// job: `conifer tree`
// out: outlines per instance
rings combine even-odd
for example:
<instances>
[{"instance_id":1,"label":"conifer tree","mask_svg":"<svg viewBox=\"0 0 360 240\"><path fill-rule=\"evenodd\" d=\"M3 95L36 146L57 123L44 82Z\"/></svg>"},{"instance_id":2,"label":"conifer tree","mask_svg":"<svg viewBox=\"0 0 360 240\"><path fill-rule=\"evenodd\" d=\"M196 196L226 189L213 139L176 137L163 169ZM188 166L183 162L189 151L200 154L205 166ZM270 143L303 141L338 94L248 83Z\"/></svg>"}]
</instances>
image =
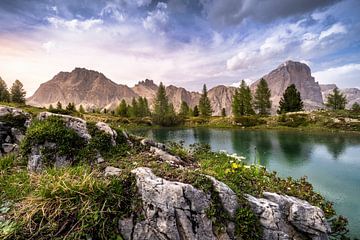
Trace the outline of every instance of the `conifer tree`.
<instances>
[{"instance_id":1,"label":"conifer tree","mask_svg":"<svg viewBox=\"0 0 360 240\"><path fill-rule=\"evenodd\" d=\"M54 108L52 104L50 104L48 108L48 109L50 112L54 110Z\"/></svg>"},{"instance_id":2,"label":"conifer tree","mask_svg":"<svg viewBox=\"0 0 360 240\"><path fill-rule=\"evenodd\" d=\"M300 93L296 88L297 87L293 84L289 86L288 86L283 95L280 101L279 105L278 114L290 112L302 111L303 109L303 104Z\"/></svg>"},{"instance_id":3,"label":"conifer tree","mask_svg":"<svg viewBox=\"0 0 360 240\"><path fill-rule=\"evenodd\" d=\"M26 92L23 88L23 84L18 80L16 80L12 86L10 90L11 101L17 103L25 103L25 100Z\"/></svg>"},{"instance_id":4,"label":"conifer tree","mask_svg":"<svg viewBox=\"0 0 360 240\"><path fill-rule=\"evenodd\" d=\"M10 94L7 87L6 82L2 79L0 77L0 102L9 102L10 100Z\"/></svg>"},{"instance_id":5,"label":"conifer tree","mask_svg":"<svg viewBox=\"0 0 360 240\"><path fill-rule=\"evenodd\" d=\"M221 116L224 117L226 117L226 109L224 108L222 108Z\"/></svg>"},{"instance_id":6,"label":"conifer tree","mask_svg":"<svg viewBox=\"0 0 360 240\"><path fill-rule=\"evenodd\" d=\"M355 112L360 112L360 104L356 102L352 105L352 111Z\"/></svg>"},{"instance_id":7,"label":"conifer tree","mask_svg":"<svg viewBox=\"0 0 360 240\"><path fill-rule=\"evenodd\" d=\"M166 125L166 119L165 119L169 112L169 103L166 93L165 88L161 81L158 89L155 100L154 105L154 112L152 117L154 122L161 125Z\"/></svg>"},{"instance_id":8,"label":"conifer tree","mask_svg":"<svg viewBox=\"0 0 360 240\"><path fill-rule=\"evenodd\" d=\"M193 115L194 117L198 117L199 115L199 110L197 105L195 105L193 111Z\"/></svg>"},{"instance_id":9,"label":"conifer tree","mask_svg":"<svg viewBox=\"0 0 360 240\"><path fill-rule=\"evenodd\" d=\"M131 117L139 117L139 108L137 100L134 98L133 97L131 107L130 109Z\"/></svg>"},{"instance_id":10,"label":"conifer tree","mask_svg":"<svg viewBox=\"0 0 360 240\"><path fill-rule=\"evenodd\" d=\"M271 107L271 103L270 99L271 95L271 92L265 79L262 78L259 83L256 90L254 98L254 107L258 112L261 115L268 115L270 111Z\"/></svg>"},{"instance_id":11,"label":"conifer tree","mask_svg":"<svg viewBox=\"0 0 360 240\"><path fill-rule=\"evenodd\" d=\"M75 112L76 111L75 104L73 103L68 103L67 107L66 105L66 110L71 112Z\"/></svg>"},{"instance_id":12,"label":"conifer tree","mask_svg":"<svg viewBox=\"0 0 360 240\"><path fill-rule=\"evenodd\" d=\"M207 89L205 84L204 83L202 94L199 101L199 111L201 116L204 117L208 117L212 115L212 110L210 101L207 95Z\"/></svg>"},{"instance_id":13,"label":"conifer tree","mask_svg":"<svg viewBox=\"0 0 360 240\"><path fill-rule=\"evenodd\" d=\"M122 117L128 117L128 106L125 100L123 98L116 110L116 114Z\"/></svg>"},{"instance_id":14,"label":"conifer tree","mask_svg":"<svg viewBox=\"0 0 360 240\"><path fill-rule=\"evenodd\" d=\"M189 116L190 109L188 105L185 101L182 101L180 108L179 114L180 116L185 117Z\"/></svg>"},{"instance_id":15,"label":"conifer tree","mask_svg":"<svg viewBox=\"0 0 360 240\"><path fill-rule=\"evenodd\" d=\"M241 84L239 89L236 90L234 95L233 97L232 106L233 114L236 118L237 117L245 115L252 115L255 113L252 107L252 97L250 88L249 88L244 80L242 80Z\"/></svg>"},{"instance_id":16,"label":"conifer tree","mask_svg":"<svg viewBox=\"0 0 360 240\"><path fill-rule=\"evenodd\" d=\"M337 87L333 90L333 93L329 94L327 97L327 101L326 106L333 110L340 110L345 109L346 103L347 105L347 100L345 95L339 91Z\"/></svg>"},{"instance_id":17,"label":"conifer tree","mask_svg":"<svg viewBox=\"0 0 360 240\"><path fill-rule=\"evenodd\" d=\"M62 105L61 102L60 103L58 100L57 105L56 109L58 110L61 110L62 109Z\"/></svg>"},{"instance_id":18,"label":"conifer tree","mask_svg":"<svg viewBox=\"0 0 360 240\"><path fill-rule=\"evenodd\" d=\"M80 105L79 108L79 112L83 114L84 112L85 114L85 110L83 106L83 105Z\"/></svg>"}]
</instances>

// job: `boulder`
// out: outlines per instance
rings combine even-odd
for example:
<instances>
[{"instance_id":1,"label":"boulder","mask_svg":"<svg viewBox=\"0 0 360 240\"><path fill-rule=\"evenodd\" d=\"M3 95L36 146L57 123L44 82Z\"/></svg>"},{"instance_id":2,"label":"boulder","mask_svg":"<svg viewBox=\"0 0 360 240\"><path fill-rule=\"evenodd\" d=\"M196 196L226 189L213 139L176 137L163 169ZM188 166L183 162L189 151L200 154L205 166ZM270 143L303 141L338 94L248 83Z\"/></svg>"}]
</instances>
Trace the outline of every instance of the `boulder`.
<instances>
[{"instance_id":1,"label":"boulder","mask_svg":"<svg viewBox=\"0 0 360 240\"><path fill-rule=\"evenodd\" d=\"M247 199L255 213L260 219L260 223L263 228L263 239L305 239L324 240L328 239L328 235L331 231L330 227L326 220L323 212L320 208L313 206L307 202L294 197L273 193L265 192L263 198L256 198L247 194Z\"/></svg>"},{"instance_id":2,"label":"boulder","mask_svg":"<svg viewBox=\"0 0 360 240\"><path fill-rule=\"evenodd\" d=\"M167 151L168 150L165 144L159 143L151 139L150 139L145 138L140 141L140 142L143 146L154 147L160 149L164 151Z\"/></svg>"},{"instance_id":3,"label":"boulder","mask_svg":"<svg viewBox=\"0 0 360 240\"><path fill-rule=\"evenodd\" d=\"M139 221L134 221L133 216L129 218L121 220L119 224L120 231L124 239L131 239L135 240L140 239L172 239L176 240L185 239L234 239L234 228L226 229L224 233L217 237L213 230L213 224L206 214L206 210L210 207L211 201L211 197L207 194L189 184L166 180L162 178L155 176L149 168L136 168L131 172L136 175L136 180L139 194L143 204L142 214L145 218ZM229 188L218 183L218 189L224 189L225 191L221 193L224 199L231 199L237 201L231 197L235 195ZM235 212L238 205L237 204L230 204L224 208L231 213ZM213 182L218 182L214 178Z\"/></svg>"},{"instance_id":4,"label":"boulder","mask_svg":"<svg viewBox=\"0 0 360 240\"><path fill-rule=\"evenodd\" d=\"M183 160L179 157L171 154L159 148L155 147L150 147L150 151L154 156L159 158L161 161L169 163L170 165L179 167L180 166L184 166L186 165Z\"/></svg>"},{"instance_id":5,"label":"boulder","mask_svg":"<svg viewBox=\"0 0 360 240\"><path fill-rule=\"evenodd\" d=\"M87 128L86 121L80 118L75 117L67 115L58 114L47 112L42 112L38 115L38 119L40 120L44 120L50 117L51 116L55 116L59 117L63 119L67 127L72 129L81 137L87 141L89 141L91 138L90 134L88 132Z\"/></svg>"},{"instance_id":6,"label":"boulder","mask_svg":"<svg viewBox=\"0 0 360 240\"><path fill-rule=\"evenodd\" d=\"M121 169L115 167L109 166L108 165L105 169L104 174L106 176L119 176L121 172Z\"/></svg>"},{"instance_id":7,"label":"boulder","mask_svg":"<svg viewBox=\"0 0 360 240\"><path fill-rule=\"evenodd\" d=\"M103 122L98 122L97 121L96 126L98 129L99 130L104 132L110 135L111 137L111 143L114 147L116 145L117 133L116 131L112 129L109 125Z\"/></svg>"}]
</instances>

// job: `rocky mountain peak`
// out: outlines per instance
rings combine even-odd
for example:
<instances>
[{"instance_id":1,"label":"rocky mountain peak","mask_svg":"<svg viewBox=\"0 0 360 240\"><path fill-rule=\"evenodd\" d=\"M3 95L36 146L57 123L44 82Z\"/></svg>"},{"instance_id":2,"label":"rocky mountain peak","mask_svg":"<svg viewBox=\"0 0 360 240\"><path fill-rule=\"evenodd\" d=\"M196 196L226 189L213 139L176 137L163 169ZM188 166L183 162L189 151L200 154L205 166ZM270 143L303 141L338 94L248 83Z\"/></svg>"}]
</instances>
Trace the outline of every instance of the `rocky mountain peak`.
<instances>
[{"instance_id":1,"label":"rocky mountain peak","mask_svg":"<svg viewBox=\"0 0 360 240\"><path fill-rule=\"evenodd\" d=\"M267 82L271 91L271 98L273 105L273 109L274 111L278 108L279 102L282 96L286 89L289 85L294 84L299 91L304 102L305 109L311 110L309 109L322 108L323 102L320 86L311 75L311 70L306 64L289 60L279 65L276 69L272 71L268 74L263 77ZM260 80L258 80L251 85L251 89L255 92L256 87Z\"/></svg>"}]
</instances>

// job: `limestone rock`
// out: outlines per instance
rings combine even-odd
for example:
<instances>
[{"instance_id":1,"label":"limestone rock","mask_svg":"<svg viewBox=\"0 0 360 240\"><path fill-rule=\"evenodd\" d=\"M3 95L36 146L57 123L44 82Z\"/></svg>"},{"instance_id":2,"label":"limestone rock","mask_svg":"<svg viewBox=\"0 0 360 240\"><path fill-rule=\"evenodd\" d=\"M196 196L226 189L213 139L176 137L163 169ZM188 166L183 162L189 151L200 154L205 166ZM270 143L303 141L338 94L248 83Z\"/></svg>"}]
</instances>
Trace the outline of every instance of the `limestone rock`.
<instances>
[{"instance_id":1,"label":"limestone rock","mask_svg":"<svg viewBox=\"0 0 360 240\"><path fill-rule=\"evenodd\" d=\"M86 124L86 121L80 118L75 117L67 115L58 114L47 112L42 112L38 115L38 119L40 120L44 120L50 117L51 116L55 116L59 117L65 121L66 127L73 129L78 135L87 141L89 141L91 138L90 134L88 132Z\"/></svg>"},{"instance_id":2,"label":"limestone rock","mask_svg":"<svg viewBox=\"0 0 360 240\"><path fill-rule=\"evenodd\" d=\"M324 240L328 239L328 235L331 231L330 227L326 221L324 213L320 208L312 206L308 202L292 197L284 195L280 195L275 193L264 192L264 198L259 198L259 199L249 195L246 196L254 212L259 216L261 224L263 228L263 239L309 239Z\"/></svg>"},{"instance_id":3,"label":"limestone rock","mask_svg":"<svg viewBox=\"0 0 360 240\"><path fill-rule=\"evenodd\" d=\"M130 239L134 240L143 239L172 239L176 240L185 239L221 239L213 233L213 226L212 221L206 216L206 210L210 205L211 201L209 196L202 191L195 188L191 185L178 182L168 181L159 177L155 176L149 168L137 168L132 171L136 178L139 195L143 203L142 213L144 216L144 220L134 222L132 218L124 219L119 222L119 227L122 234L125 239ZM232 239L233 233L231 229L227 230L221 237L223 239ZM232 208L230 212L234 211Z\"/></svg>"},{"instance_id":4,"label":"limestone rock","mask_svg":"<svg viewBox=\"0 0 360 240\"><path fill-rule=\"evenodd\" d=\"M18 150L18 146L17 144L7 143L3 143L2 146L2 148L5 154L7 154Z\"/></svg>"},{"instance_id":5,"label":"limestone rock","mask_svg":"<svg viewBox=\"0 0 360 240\"><path fill-rule=\"evenodd\" d=\"M103 122L98 122L97 121L96 126L99 130L104 132L110 135L111 137L111 143L114 147L116 144L117 132L114 130L107 124Z\"/></svg>"},{"instance_id":6,"label":"limestone rock","mask_svg":"<svg viewBox=\"0 0 360 240\"><path fill-rule=\"evenodd\" d=\"M119 176L121 172L121 169L110 166L108 166L105 168L104 175L107 176Z\"/></svg>"},{"instance_id":7,"label":"limestone rock","mask_svg":"<svg viewBox=\"0 0 360 240\"><path fill-rule=\"evenodd\" d=\"M14 138L15 138L15 142L18 143L19 143L23 140L25 136L23 132L16 128L11 128L11 133Z\"/></svg>"},{"instance_id":8,"label":"limestone rock","mask_svg":"<svg viewBox=\"0 0 360 240\"><path fill-rule=\"evenodd\" d=\"M356 88L347 88L343 89L339 89L340 91L340 92L344 94L347 100L346 108L350 109L353 105L355 103L356 103L360 104L360 89ZM337 86L334 84L323 84L325 85L320 85L324 101L325 103L327 100L327 96L333 92L333 91Z\"/></svg>"},{"instance_id":9,"label":"limestone rock","mask_svg":"<svg viewBox=\"0 0 360 240\"><path fill-rule=\"evenodd\" d=\"M150 139L145 138L140 141L140 142L143 146L154 147L160 149L164 151L167 151L167 148L165 144L159 143L151 139Z\"/></svg>"},{"instance_id":10,"label":"limestone rock","mask_svg":"<svg viewBox=\"0 0 360 240\"><path fill-rule=\"evenodd\" d=\"M280 99L288 86L294 84L299 91L303 100L305 109L308 110L323 108L323 101L320 86L311 75L311 70L306 64L298 62L291 61L287 61L282 64L268 74L262 77L266 80L271 91L271 99L273 107L271 112L275 112L278 108ZM260 79L251 85L251 89L254 93L257 86L260 81Z\"/></svg>"},{"instance_id":11,"label":"limestone rock","mask_svg":"<svg viewBox=\"0 0 360 240\"><path fill-rule=\"evenodd\" d=\"M103 74L99 72L82 68L76 68L70 72L61 72L54 76L53 79L40 85L34 95L27 100L27 104L37 106L47 107L51 104L55 105L58 101L65 105L73 101L77 107L82 104L84 108L89 109L97 107L102 108L109 108L109 105L114 104L115 107L123 98L130 102L133 97L137 97L137 94L131 89L125 85L118 84L110 80Z\"/></svg>"}]
</instances>

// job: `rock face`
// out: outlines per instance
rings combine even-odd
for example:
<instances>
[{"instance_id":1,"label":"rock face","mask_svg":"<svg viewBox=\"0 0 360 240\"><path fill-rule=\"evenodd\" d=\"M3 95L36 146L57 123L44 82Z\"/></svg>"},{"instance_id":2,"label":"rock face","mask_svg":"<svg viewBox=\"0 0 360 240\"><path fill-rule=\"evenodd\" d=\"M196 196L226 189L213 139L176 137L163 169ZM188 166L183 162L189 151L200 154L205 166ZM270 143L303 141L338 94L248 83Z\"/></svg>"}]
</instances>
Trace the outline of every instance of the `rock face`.
<instances>
[{"instance_id":1,"label":"rock face","mask_svg":"<svg viewBox=\"0 0 360 240\"><path fill-rule=\"evenodd\" d=\"M31 120L31 116L27 113L26 113L19 109L6 106L0 106L0 156L13 152L17 152L19 148L19 144L24 137L25 131L26 131L26 127L30 124Z\"/></svg>"},{"instance_id":2,"label":"rock face","mask_svg":"<svg viewBox=\"0 0 360 240\"><path fill-rule=\"evenodd\" d=\"M356 88L346 88L344 89L339 89L346 97L348 102L346 106L346 108L348 108L350 109L354 103L359 103L360 105L360 89ZM334 91L332 90L338 87L334 84L326 84L324 85L320 85L324 101L325 103L327 100L327 96Z\"/></svg>"},{"instance_id":3,"label":"rock face","mask_svg":"<svg viewBox=\"0 0 360 240\"><path fill-rule=\"evenodd\" d=\"M279 195L275 193L264 192L264 198L259 199L249 195L248 194L247 198L253 210L260 218L260 223L264 229L263 234L263 239L307 239L324 240L328 239L328 235L331 231L330 227L326 221L324 213L320 208L312 206L308 202L292 197Z\"/></svg>"},{"instance_id":4,"label":"rock face","mask_svg":"<svg viewBox=\"0 0 360 240\"><path fill-rule=\"evenodd\" d=\"M159 87L153 81L148 79L141 81L132 88L112 82L101 73L83 68L77 68L70 72L61 72L55 76L52 80L42 84L32 97L27 100L27 104L38 106L45 106L54 105L59 101L64 105L73 102L78 106L81 104L85 107L90 108L101 108L114 109L123 98L130 104L133 97L146 97L151 107ZM291 84L295 84L301 95L306 110L324 108L323 101L323 96L319 85L311 75L311 70L307 65L299 62L287 61L271 72L263 77L268 83L272 94L271 99L273 103L273 113L278 108L279 102L286 88ZM236 88L220 85L208 90L208 95L212 105L213 111L213 115L221 115L222 108L225 108L227 114L231 114L231 101ZM198 92L191 92L181 87L171 85L166 87L166 92L170 102L173 104L176 111L180 110L181 102L184 101L192 108L198 104L201 94ZM359 100L359 92L354 89L348 89L348 93L351 98L349 105ZM251 84L251 88L254 93L259 80Z\"/></svg>"},{"instance_id":5,"label":"rock face","mask_svg":"<svg viewBox=\"0 0 360 240\"><path fill-rule=\"evenodd\" d=\"M60 72L51 80L42 84L32 97L27 100L28 104L36 106L48 106L51 104L55 105L58 101L65 105L72 101L77 105L81 104L86 108L96 107L103 108L115 102L117 103L122 99L130 100L133 97L138 96L130 88L124 85L117 84L105 77L102 73L82 68L76 68L71 72Z\"/></svg>"},{"instance_id":6,"label":"rock face","mask_svg":"<svg viewBox=\"0 0 360 240\"><path fill-rule=\"evenodd\" d=\"M139 194L143 204L142 213L145 219L135 223L132 218L124 219L119 222L119 227L122 234L125 239L131 239L135 240L140 239L157 239L161 240L172 239L176 240L185 239L234 239L234 224L228 224L225 232L220 237L214 234L212 221L206 216L206 210L210 207L211 201L210 196L188 184L169 181L155 176L149 168L138 168L132 171L135 175ZM224 202L228 200L236 200L236 197L234 192L226 186L219 184L219 190L224 190L221 195ZM237 200L233 204L227 204L225 209L232 217L238 207Z\"/></svg>"},{"instance_id":7,"label":"rock face","mask_svg":"<svg viewBox=\"0 0 360 240\"><path fill-rule=\"evenodd\" d=\"M273 106L273 113L278 108L280 99L288 86L294 84L299 91L303 100L305 109L310 110L324 107L323 106L323 101L320 87L318 83L314 79L311 75L311 70L307 65L303 63L290 61L286 61L286 62L282 64L268 74L263 77L267 82L271 91L271 99ZM260 80L258 80L251 85L252 92L254 92Z\"/></svg>"}]
</instances>

